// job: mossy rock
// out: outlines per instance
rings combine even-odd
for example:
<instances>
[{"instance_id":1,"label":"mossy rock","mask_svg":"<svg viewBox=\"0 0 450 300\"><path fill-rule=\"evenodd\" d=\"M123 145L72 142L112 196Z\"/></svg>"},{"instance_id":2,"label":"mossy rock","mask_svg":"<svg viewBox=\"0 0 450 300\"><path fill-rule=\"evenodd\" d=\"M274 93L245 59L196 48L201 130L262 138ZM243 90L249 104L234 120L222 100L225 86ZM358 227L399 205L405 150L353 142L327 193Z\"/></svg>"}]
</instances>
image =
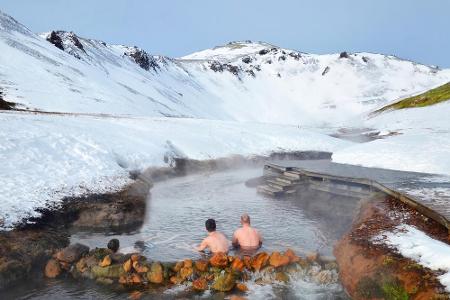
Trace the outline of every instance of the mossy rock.
<instances>
[{"instance_id":1,"label":"mossy rock","mask_svg":"<svg viewBox=\"0 0 450 300\"><path fill-rule=\"evenodd\" d=\"M408 300L410 299L409 295L403 287L399 283L391 282L387 282L382 285L382 289L384 294L384 299L389 300Z\"/></svg>"},{"instance_id":2,"label":"mossy rock","mask_svg":"<svg viewBox=\"0 0 450 300\"><path fill-rule=\"evenodd\" d=\"M96 248L90 251L89 255L93 256L98 260L103 260L104 257L112 254L112 251L110 249L106 248Z\"/></svg>"},{"instance_id":3,"label":"mossy rock","mask_svg":"<svg viewBox=\"0 0 450 300\"><path fill-rule=\"evenodd\" d=\"M115 265L111 265L106 267L94 266L91 269L92 276L95 278L114 278L112 279L118 278L126 274L121 264L117 264Z\"/></svg>"},{"instance_id":4,"label":"mossy rock","mask_svg":"<svg viewBox=\"0 0 450 300\"><path fill-rule=\"evenodd\" d=\"M225 272L225 273L218 276L215 280L212 286L214 290L222 292L226 292L230 291L234 288L236 284L236 280L234 274L229 272Z\"/></svg>"}]
</instances>

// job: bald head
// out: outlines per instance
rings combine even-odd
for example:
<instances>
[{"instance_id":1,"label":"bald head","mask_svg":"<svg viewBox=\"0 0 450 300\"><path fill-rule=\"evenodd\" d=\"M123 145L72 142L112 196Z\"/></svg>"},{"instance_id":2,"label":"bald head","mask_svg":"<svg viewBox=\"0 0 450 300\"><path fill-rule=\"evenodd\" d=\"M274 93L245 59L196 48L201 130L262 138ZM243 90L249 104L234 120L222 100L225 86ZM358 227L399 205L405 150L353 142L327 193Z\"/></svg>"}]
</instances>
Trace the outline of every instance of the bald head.
<instances>
[{"instance_id":1,"label":"bald head","mask_svg":"<svg viewBox=\"0 0 450 300\"><path fill-rule=\"evenodd\" d=\"M249 215L245 213L245 215L244 213L241 217L241 222L242 224L246 224L250 225L250 217Z\"/></svg>"}]
</instances>

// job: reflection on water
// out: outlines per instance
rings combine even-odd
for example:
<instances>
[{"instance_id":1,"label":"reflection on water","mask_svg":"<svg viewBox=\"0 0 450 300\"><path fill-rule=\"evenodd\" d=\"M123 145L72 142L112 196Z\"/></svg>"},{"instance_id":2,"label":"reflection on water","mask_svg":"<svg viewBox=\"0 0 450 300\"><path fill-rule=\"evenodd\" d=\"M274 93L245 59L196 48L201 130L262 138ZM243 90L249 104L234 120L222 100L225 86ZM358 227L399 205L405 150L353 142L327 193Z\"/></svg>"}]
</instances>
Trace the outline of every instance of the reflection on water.
<instances>
[{"instance_id":1,"label":"reflection on water","mask_svg":"<svg viewBox=\"0 0 450 300\"><path fill-rule=\"evenodd\" d=\"M322 254L331 255L333 242L337 237L333 230L326 230L329 226L313 214L308 214L305 210L304 199L270 199L256 194L255 189L246 187L245 180L262 175L262 169L248 169L190 176L168 180L155 185L148 200L146 220L142 228L137 232L118 235L108 235L97 233L79 233L72 236L72 241L84 243L92 247L104 247L110 238L116 237L121 241L121 252L139 251L154 260L171 261L187 258L197 258L201 255L192 248L207 235L203 224L208 217L216 219L218 229L230 238L233 232L240 224L240 215L245 212L251 216L252 225L259 229L265 241L262 250L267 251L292 249L299 253L318 251ZM14 296L29 299L65 299L69 298L86 299L120 299L128 296L122 292L84 282L60 281L44 281L27 291L13 292ZM250 299L335 299L344 298L340 285L320 285L313 283L305 276L300 276L287 285L275 285L263 286L252 284L248 295ZM143 298L165 298L170 299L197 296L185 291L183 287L176 287L164 292L146 292ZM222 299L224 295L220 296L207 293L200 298Z\"/></svg>"}]
</instances>

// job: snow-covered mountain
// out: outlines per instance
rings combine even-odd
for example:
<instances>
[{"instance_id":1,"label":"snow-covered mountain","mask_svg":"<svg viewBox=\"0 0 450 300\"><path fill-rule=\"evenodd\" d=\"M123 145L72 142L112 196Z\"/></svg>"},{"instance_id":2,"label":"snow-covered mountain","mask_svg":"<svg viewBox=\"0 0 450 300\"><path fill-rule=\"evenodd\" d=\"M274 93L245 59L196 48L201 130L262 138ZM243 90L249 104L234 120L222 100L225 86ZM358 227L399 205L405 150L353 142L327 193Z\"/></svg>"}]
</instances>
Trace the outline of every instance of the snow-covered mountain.
<instances>
[{"instance_id":1,"label":"snow-covered mountain","mask_svg":"<svg viewBox=\"0 0 450 300\"><path fill-rule=\"evenodd\" d=\"M298 151L317 150L334 152L337 160L412 170L417 170L414 156L425 148L416 147L416 152L411 147L429 138L428 146L449 145L448 131L449 125L445 118L450 106L443 104L442 109L430 108L430 114L438 111L442 121L441 132L434 131L431 140L425 127L420 138L409 139L410 133L391 146L388 140L358 145L328 136L324 127L370 126L382 130L397 130L396 117L404 116L403 112L381 116L373 120L365 121L366 113L400 97L417 93L450 81L450 71L422 65L390 56L367 53L316 55L281 48L262 42L235 42L179 58L152 55L135 46L111 45L97 40L82 38L71 32L55 31L37 35L7 15L0 12L0 162L0 204L0 229L10 229L26 218L39 216L39 209L58 206L64 197L122 189L130 180L129 172L154 167L169 166L172 158L211 159L239 154L244 156L267 155L275 151ZM450 174L450 170L439 167L441 161L424 155L420 168ZM415 124L423 117L417 110L404 125ZM64 114L51 113L47 114L4 110L12 107L21 110L68 113ZM404 158L399 166L396 159L400 154ZM448 146L439 155L446 156ZM425 125L434 117L429 116ZM408 156L402 153L407 148Z\"/></svg>"},{"instance_id":2,"label":"snow-covered mountain","mask_svg":"<svg viewBox=\"0 0 450 300\"><path fill-rule=\"evenodd\" d=\"M82 38L71 32L54 31L40 35L35 34L9 16L0 13L0 86L7 101L18 103L18 108L48 111L99 114L154 116L169 116L295 124L314 126L354 121L354 117L380 106L391 100L434 87L450 80L450 71L422 65L390 56L367 53L316 55L281 48L262 42L235 42L219 47L202 51L177 59L151 55L139 48L120 45L110 45L100 41Z\"/></svg>"}]
</instances>

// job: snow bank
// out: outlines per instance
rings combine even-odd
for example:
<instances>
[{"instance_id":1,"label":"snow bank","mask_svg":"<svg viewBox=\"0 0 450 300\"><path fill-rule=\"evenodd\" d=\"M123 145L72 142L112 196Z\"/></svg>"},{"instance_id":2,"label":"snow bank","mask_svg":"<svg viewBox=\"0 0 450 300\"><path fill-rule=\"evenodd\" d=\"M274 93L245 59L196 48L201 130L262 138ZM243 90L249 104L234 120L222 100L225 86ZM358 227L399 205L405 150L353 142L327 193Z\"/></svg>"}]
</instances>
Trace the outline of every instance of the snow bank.
<instances>
[{"instance_id":1,"label":"snow bank","mask_svg":"<svg viewBox=\"0 0 450 300\"><path fill-rule=\"evenodd\" d=\"M428 107L405 109L384 113L366 121L365 126L387 133L394 132L401 134L362 144L356 144L351 147L337 151L332 157L333 161L342 163L357 164L369 167L377 167L391 169L450 175L450 122L448 117L450 113L450 101Z\"/></svg>"},{"instance_id":2,"label":"snow bank","mask_svg":"<svg viewBox=\"0 0 450 300\"><path fill-rule=\"evenodd\" d=\"M245 123L190 119L160 118L125 118L17 113L0 113L0 173L2 177L0 188L0 202L2 206L0 217L3 222L2 228L10 228L25 217L38 215L35 209L57 205L64 196L76 196L80 194L118 190L129 182L129 171L168 165L164 161L171 157L183 157L202 160L229 156L234 154L249 155L264 155L276 151L292 151L305 150L334 151L351 143L301 129L295 126L268 125L257 123Z\"/></svg>"},{"instance_id":3,"label":"snow bank","mask_svg":"<svg viewBox=\"0 0 450 300\"><path fill-rule=\"evenodd\" d=\"M436 271L445 271L443 275L437 276L441 283L445 286L447 291L450 292L450 247L449 245L434 239L428 236L423 232L409 225L401 225L397 227L395 232L385 232L374 238L374 243L382 243L396 248L403 256L411 259L426 267Z\"/></svg>"}]
</instances>

